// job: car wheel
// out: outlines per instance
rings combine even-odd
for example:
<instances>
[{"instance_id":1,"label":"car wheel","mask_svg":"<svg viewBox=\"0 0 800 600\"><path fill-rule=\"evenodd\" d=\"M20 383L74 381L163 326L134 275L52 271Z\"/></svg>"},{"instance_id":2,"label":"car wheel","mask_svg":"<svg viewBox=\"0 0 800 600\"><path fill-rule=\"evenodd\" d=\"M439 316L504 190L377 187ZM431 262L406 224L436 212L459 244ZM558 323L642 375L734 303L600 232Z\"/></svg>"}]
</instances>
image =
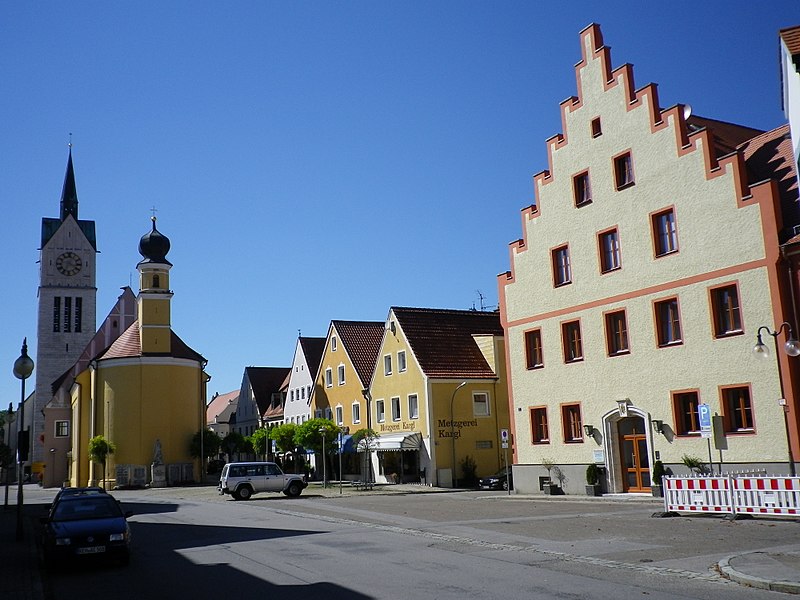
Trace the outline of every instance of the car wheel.
<instances>
[{"instance_id":1,"label":"car wheel","mask_svg":"<svg viewBox=\"0 0 800 600\"><path fill-rule=\"evenodd\" d=\"M236 490L233 494L234 500L248 500L252 495L252 490L247 486L242 486Z\"/></svg>"},{"instance_id":2,"label":"car wheel","mask_svg":"<svg viewBox=\"0 0 800 600\"><path fill-rule=\"evenodd\" d=\"M291 482L284 492L285 495L289 497L297 497L301 494L302 490L301 486L298 482L294 481L295 482Z\"/></svg>"},{"instance_id":3,"label":"car wheel","mask_svg":"<svg viewBox=\"0 0 800 600\"><path fill-rule=\"evenodd\" d=\"M508 491L509 488L508 481L506 480L502 482L502 488L504 491Z\"/></svg>"}]
</instances>

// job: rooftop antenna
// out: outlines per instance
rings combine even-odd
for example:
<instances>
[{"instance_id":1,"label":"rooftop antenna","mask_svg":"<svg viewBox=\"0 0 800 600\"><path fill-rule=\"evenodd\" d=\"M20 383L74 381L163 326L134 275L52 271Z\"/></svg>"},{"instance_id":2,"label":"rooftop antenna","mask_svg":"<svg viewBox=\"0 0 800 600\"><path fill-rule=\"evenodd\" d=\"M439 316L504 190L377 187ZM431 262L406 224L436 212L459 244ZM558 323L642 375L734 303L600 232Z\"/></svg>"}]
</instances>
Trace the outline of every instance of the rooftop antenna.
<instances>
[{"instance_id":1,"label":"rooftop antenna","mask_svg":"<svg viewBox=\"0 0 800 600\"><path fill-rule=\"evenodd\" d=\"M480 310L481 312L485 311L485 306L484 301L485 297L484 296L480 290L476 290L480 300Z\"/></svg>"}]
</instances>

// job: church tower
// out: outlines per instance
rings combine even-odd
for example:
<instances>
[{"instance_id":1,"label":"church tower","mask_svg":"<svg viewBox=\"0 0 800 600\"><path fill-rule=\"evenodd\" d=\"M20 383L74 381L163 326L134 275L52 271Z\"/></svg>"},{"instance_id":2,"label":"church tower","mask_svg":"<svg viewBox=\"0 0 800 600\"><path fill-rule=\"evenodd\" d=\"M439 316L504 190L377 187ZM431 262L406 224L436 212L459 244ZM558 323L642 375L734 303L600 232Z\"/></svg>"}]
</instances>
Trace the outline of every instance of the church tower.
<instances>
[{"instance_id":1,"label":"church tower","mask_svg":"<svg viewBox=\"0 0 800 600\"><path fill-rule=\"evenodd\" d=\"M165 258L170 249L170 240L156 229L156 217L152 216L152 230L140 238L139 251L143 258L137 265L140 282L140 292L138 296L138 317L140 328L140 350L143 355L163 354L168 355L171 351L171 299L173 295L169 286L169 274L172 264Z\"/></svg>"},{"instance_id":2,"label":"church tower","mask_svg":"<svg viewBox=\"0 0 800 600\"><path fill-rule=\"evenodd\" d=\"M41 411L53 397L52 384L68 369L73 366L95 333L96 321L96 270L95 257L97 253L94 221L80 220L78 216L78 202L71 147L60 202L60 218L42 218L40 257L40 278L38 290L38 311L35 396L30 414L31 421L31 462L45 462L47 449L39 442L44 431L44 417Z\"/></svg>"}]
</instances>

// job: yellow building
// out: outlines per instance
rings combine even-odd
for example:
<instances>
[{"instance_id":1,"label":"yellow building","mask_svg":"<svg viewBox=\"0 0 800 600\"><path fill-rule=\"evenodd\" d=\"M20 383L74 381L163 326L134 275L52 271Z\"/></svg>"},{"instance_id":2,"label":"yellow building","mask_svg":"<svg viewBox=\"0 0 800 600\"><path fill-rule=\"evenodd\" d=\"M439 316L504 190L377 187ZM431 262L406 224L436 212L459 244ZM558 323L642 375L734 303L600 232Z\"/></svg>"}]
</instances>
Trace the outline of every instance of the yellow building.
<instances>
[{"instance_id":1,"label":"yellow building","mask_svg":"<svg viewBox=\"0 0 800 600\"><path fill-rule=\"evenodd\" d=\"M137 298L138 318L109 348L91 361L88 368L79 373L71 390L72 424L72 455L69 480L71 485L97 484L103 478L101 467L91 462L88 455L89 439L101 435L116 446L116 452L107 459L105 486L171 485L198 480L200 462L190 456L190 444L194 434L204 428L207 375L204 370L207 361L183 342L171 329L171 291L169 287L169 273L172 265L166 258L171 242L157 230L154 217L152 231L141 238L139 250L144 259L137 264L140 281L140 291Z\"/></svg>"},{"instance_id":2,"label":"yellow building","mask_svg":"<svg viewBox=\"0 0 800 600\"><path fill-rule=\"evenodd\" d=\"M370 424L364 392L368 390L377 355L384 332L384 322L334 320L330 324L311 396L310 411L313 418L325 418L333 420L339 426L348 428L351 434L361 429L369 428ZM366 465L350 451L350 444L344 444L343 469L344 478L354 480L361 479Z\"/></svg>"},{"instance_id":3,"label":"yellow building","mask_svg":"<svg viewBox=\"0 0 800 600\"><path fill-rule=\"evenodd\" d=\"M476 477L486 476L496 472L505 463L500 441L501 430L509 428L509 412L502 327L498 313L439 309L392 307L385 323L385 333L377 358L370 389L372 428L380 435L373 443L376 481L399 482L419 481L440 486L468 485L471 475L463 469L465 461L474 463Z\"/></svg>"}]
</instances>

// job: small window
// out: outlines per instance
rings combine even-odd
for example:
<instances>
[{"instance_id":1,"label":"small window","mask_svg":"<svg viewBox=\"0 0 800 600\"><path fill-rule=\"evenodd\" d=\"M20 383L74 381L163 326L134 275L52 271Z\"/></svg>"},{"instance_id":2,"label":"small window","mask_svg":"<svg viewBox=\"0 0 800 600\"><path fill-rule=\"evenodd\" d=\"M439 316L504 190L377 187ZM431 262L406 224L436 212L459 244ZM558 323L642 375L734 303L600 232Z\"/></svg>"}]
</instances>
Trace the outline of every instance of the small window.
<instances>
[{"instance_id":1,"label":"small window","mask_svg":"<svg viewBox=\"0 0 800 600\"><path fill-rule=\"evenodd\" d=\"M754 429L753 412L749 386L737 386L737 387L722 388L722 394L723 418L725 431L729 433L753 433Z\"/></svg>"},{"instance_id":2,"label":"small window","mask_svg":"<svg viewBox=\"0 0 800 600\"><path fill-rule=\"evenodd\" d=\"M339 365L337 369L338 377L338 385L345 385L345 366L343 365Z\"/></svg>"},{"instance_id":3,"label":"small window","mask_svg":"<svg viewBox=\"0 0 800 600\"><path fill-rule=\"evenodd\" d=\"M581 333L580 325L580 321L570 321L562 324L562 338L564 354L564 361L567 363L575 362L583 360Z\"/></svg>"},{"instance_id":4,"label":"small window","mask_svg":"<svg viewBox=\"0 0 800 600\"><path fill-rule=\"evenodd\" d=\"M61 306L61 297L54 297L53 312L53 332L60 332Z\"/></svg>"},{"instance_id":5,"label":"small window","mask_svg":"<svg viewBox=\"0 0 800 600\"><path fill-rule=\"evenodd\" d=\"M541 333L540 329L530 330L524 333L525 339L526 363L527 370L534 369L543 367L543 353Z\"/></svg>"},{"instance_id":6,"label":"small window","mask_svg":"<svg viewBox=\"0 0 800 600\"><path fill-rule=\"evenodd\" d=\"M547 415L547 411L546 407L536 407L530 409L532 440L532 444L549 444L549 435Z\"/></svg>"},{"instance_id":7,"label":"small window","mask_svg":"<svg viewBox=\"0 0 800 600\"><path fill-rule=\"evenodd\" d=\"M331 337L330 346L331 352L333 352L337 351L337 338L334 336L335 337Z\"/></svg>"},{"instance_id":8,"label":"small window","mask_svg":"<svg viewBox=\"0 0 800 600\"><path fill-rule=\"evenodd\" d=\"M599 234L598 238L600 257L601 273L607 273L619 269L621 265L620 247L618 230L614 229Z\"/></svg>"},{"instance_id":9,"label":"small window","mask_svg":"<svg viewBox=\"0 0 800 600\"><path fill-rule=\"evenodd\" d=\"M592 203L592 198L588 171L573 177L573 184L574 202L576 207L583 206Z\"/></svg>"},{"instance_id":10,"label":"small window","mask_svg":"<svg viewBox=\"0 0 800 600\"><path fill-rule=\"evenodd\" d=\"M294 390L290 390L290 402L294 401L295 397L295 392Z\"/></svg>"},{"instance_id":11,"label":"small window","mask_svg":"<svg viewBox=\"0 0 800 600\"><path fill-rule=\"evenodd\" d=\"M606 339L608 356L614 356L629 353L627 328L625 311L617 311L605 314Z\"/></svg>"},{"instance_id":12,"label":"small window","mask_svg":"<svg viewBox=\"0 0 800 600\"><path fill-rule=\"evenodd\" d=\"M631 152L627 152L614 158L613 162L614 166L614 172L616 188L618 190L622 190L635 184Z\"/></svg>"},{"instance_id":13,"label":"small window","mask_svg":"<svg viewBox=\"0 0 800 600\"><path fill-rule=\"evenodd\" d=\"M671 208L664 211L657 213L652 216L652 225L655 256L658 257L674 253L678 250L678 244L675 215L674 210Z\"/></svg>"},{"instance_id":14,"label":"small window","mask_svg":"<svg viewBox=\"0 0 800 600\"><path fill-rule=\"evenodd\" d=\"M55 437L69 437L69 421L65 420L55 421Z\"/></svg>"},{"instance_id":15,"label":"small window","mask_svg":"<svg viewBox=\"0 0 800 600\"><path fill-rule=\"evenodd\" d=\"M304 387L302 387L298 389L298 394L302 396L302 400L306 398L306 388Z\"/></svg>"},{"instance_id":16,"label":"small window","mask_svg":"<svg viewBox=\"0 0 800 600\"><path fill-rule=\"evenodd\" d=\"M672 393L672 403L675 417L676 435L700 435L699 413L698 411L699 399L697 391L684 391Z\"/></svg>"},{"instance_id":17,"label":"small window","mask_svg":"<svg viewBox=\"0 0 800 600\"><path fill-rule=\"evenodd\" d=\"M74 332L78 333L82 332L82 297L75 297L74 323Z\"/></svg>"},{"instance_id":18,"label":"small window","mask_svg":"<svg viewBox=\"0 0 800 600\"><path fill-rule=\"evenodd\" d=\"M352 420L355 425L361 422L360 415L360 403L356 402L352 404Z\"/></svg>"},{"instance_id":19,"label":"small window","mask_svg":"<svg viewBox=\"0 0 800 600\"><path fill-rule=\"evenodd\" d=\"M160 279L159 275L155 274L153 276L153 283L152 281L153 288L158 289L160 286Z\"/></svg>"},{"instance_id":20,"label":"small window","mask_svg":"<svg viewBox=\"0 0 800 600\"><path fill-rule=\"evenodd\" d=\"M409 394L408 397L408 413L410 419L418 419L419 415L418 396L415 394Z\"/></svg>"},{"instance_id":21,"label":"small window","mask_svg":"<svg viewBox=\"0 0 800 600\"><path fill-rule=\"evenodd\" d=\"M476 416L489 416L490 412L489 399L488 394L484 392L473 392L473 414Z\"/></svg>"},{"instance_id":22,"label":"small window","mask_svg":"<svg viewBox=\"0 0 800 600\"><path fill-rule=\"evenodd\" d=\"M340 426L343 425L344 420L343 419L343 407L339 406L337 406L335 410L336 418L336 424Z\"/></svg>"},{"instance_id":23,"label":"small window","mask_svg":"<svg viewBox=\"0 0 800 600\"><path fill-rule=\"evenodd\" d=\"M71 320L72 318L72 297L64 297L64 306L63 331L67 333L71 332L71 328L72 324Z\"/></svg>"},{"instance_id":24,"label":"small window","mask_svg":"<svg viewBox=\"0 0 800 600\"><path fill-rule=\"evenodd\" d=\"M391 355L385 355L384 358L384 372L385 376L389 376L392 375L392 359Z\"/></svg>"},{"instance_id":25,"label":"small window","mask_svg":"<svg viewBox=\"0 0 800 600\"><path fill-rule=\"evenodd\" d=\"M682 343L682 336L680 318L677 297L664 300L654 303L657 334L657 343L659 347L665 347Z\"/></svg>"},{"instance_id":26,"label":"small window","mask_svg":"<svg viewBox=\"0 0 800 600\"><path fill-rule=\"evenodd\" d=\"M385 422L385 405L384 400L380 399L381 400L376 400L376 418L377 422L381 423Z\"/></svg>"},{"instance_id":27,"label":"small window","mask_svg":"<svg viewBox=\"0 0 800 600\"><path fill-rule=\"evenodd\" d=\"M591 131L592 137L598 137L602 135L601 120L599 116L591 121Z\"/></svg>"},{"instance_id":28,"label":"small window","mask_svg":"<svg viewBox=\"0 0 800 600\"><path fill-rule=\"evenodd\" d=\"M401 415L400 398L398 397L391 398L391 402L392 420L396 422L401 420Z\"/></svg>"},{"instance_id":29,"label":"small window","mask_svg":"<svg viewBox=\"0 0 800 600\"><path fill-rule=\"evenodd\" d=\"M325 384L328 388L332 387L332 368L328 367L325 371Z\"/></svg>"},{"instance_id":30,"label":"small window","mask_svg":"<svg viewBox=\"0 0 800 600\"><path fill-rule=\"evenodd\" d=\"M324 417L325 419L332 420L332 410L330 407L326 407L324 411L325 416Z\"/></svg>"},{"instance_id":31,"label":"small window","mask_svg":"<svg viewBox=\"0 0 800 600\"><path fill-rule=\"evenodd\" d=\"M557 287L571 283L571 271L569 250L567 245L552 250L552 262L554 285Z\"/></svg>"},{"instance_id":32,"label":"small window","mask_svg":"<svg viewBox=\"0 0 800 600\"><path fill-rule=\"evenodd\" d=\"M404 372L407 370L406 355L406 351L398 351L398 368L399 372Z\"/></svg>"},{"instance_id":33,"label":"small window","mask_svg":"<svg viewBox=\"0 0 800 600\"><path fill-rule=\"evenodd\" d=\"M742 325L738 294L738 290L736 285L730 285L717 288L711 290L711 301L713 314L714 332L715 337L719 338L742 333Z\"/></svg>"},{"instance_id":34,"label":"small window","mask_svg":"<svg viewBox=\"0 0 800 600\"><path fill-rule=\"evenodd\" d=\"M564 441L568 443L581 443L584 441L582 427L582 422L580 410L580 405L576 404L562 405L562 420Z\"/></svg>"}]
</instances>

